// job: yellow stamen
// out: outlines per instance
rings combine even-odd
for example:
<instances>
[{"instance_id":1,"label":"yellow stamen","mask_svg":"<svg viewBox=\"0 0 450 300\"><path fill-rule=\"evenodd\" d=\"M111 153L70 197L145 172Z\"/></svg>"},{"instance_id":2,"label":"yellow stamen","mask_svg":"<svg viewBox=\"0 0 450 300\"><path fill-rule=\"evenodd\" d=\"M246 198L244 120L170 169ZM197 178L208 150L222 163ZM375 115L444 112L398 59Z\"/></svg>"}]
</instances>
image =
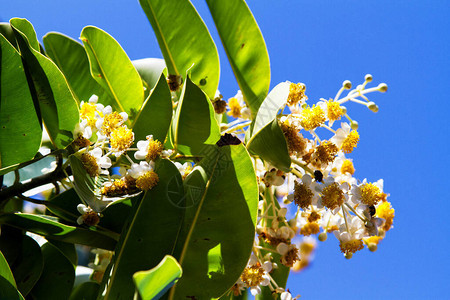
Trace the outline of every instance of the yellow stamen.
<instances>
[{"instance_id":1,"label":"yellow stamen","mask_svg":"<svg viewBox=\"0 0 450 300\"><path fill-rule=\"evenodd\" d=\"M336 183L332 183L332 184L324 188L322 192L322 204L328 208L332 210L340 206L344 203L345 199L343 191L340 189L338 184Z\"/></svg>"},{"instance_id":2,"label":"yellow stamen","mask_svg":"<svg viewBox=\"0 0 450 300\"><path fill-rule=\"evenodd\" d=\"M323 164L327 164L333 162L335 158L337 153L339 150L337 146L330 142L326 141L323 142L323 143L316 148L311 158L312 159L311 164L316 167L320 169L321 168Z\"/></svg>"},{"instance_id":3,"label":"yellow stamen","mask_svg":"<svg viewBox=\"0 0 450 300\"><path fill-rule=\"evenodd\" d=\"M305 94L306 87L303 83L299 83L297 84L291 83L289 89L289 93L287 101L288 105L291 106L303 100L307 100L308 98Z\"/></svg>"},{"instance_id":4,"label":"yellow stamen","mask_svg":"<svg viewBox=\"0 0 450 300\"><path fill-rule=\"evenodd\" d=\"M89 211L82 215L82 217L83 223L89 226L95 226L99 223L100 219L98 214L97 213L93 211Z\"/></svg>"},{"instance_id":5,"label":"yellow stamen","mask_svg":"<svg viewBox=\"0 0 450 300\"><path fill-rule=\"evenodd\" d=\"M391 209L391 205L388 201L384 201L386 202L382 202L376 209L376 213L375 216L380 218L385 219L385 223L383 224L382 228L384 231L388 231L392 227L393 221L395 215L395 211L392 207Z\"/></svg>"},{"instance_id":6,"label":"yellow stamen","mask_svg":"<svg viewBox=\"0 0 450 300\"><path fill-rule=\"evenodd\" d=\"M231 117L237 118L241 117L241 110L242 108L238 100L238 99L233 97L229 99L228 105L230 109L230 110L228 113L228 115L233 116Z\"/></svg>"},{"instance_id":7,"label":"yellow stamen","mask_svg":"<svg viewBox=\"0 0 450 300\"><path fill-rule=\"evenodd\" d=\"M306 149L307 145L306 139L300 134L298 129L295 127L290 125L285 122L284 122L280 124L281 129L286 139L287 144L288 146L289 154L291 155L295 154L300 156L303 155Z\"/></svg>"},{"instance_id":8,"label":"yellow stamen","mask_svg":"<svg viewBox=\"0 0 450 300\"><path fill-rule=\"evenodd\" d=\"M123 124L123 118L119 113L114 111L114 112L105 116L104 119L102 127L102 133L107 136L109 137L112 131Z\"/></svg>"},{"instance_id":9,"label":"yellow stamen","mask_svg":"<svg viewBox=\"0 0 450 300\"><path fill-rule=\"evenodd\" d=\"M89 126L94 127L95 127L96 120L97 120L95 115L96 109L96 105L91 103L83 103L80 108L80 115L81 119L86 119Z\"/></svg>"},{"instance_id":10,"label":"yellow stamen","mask_svg":"<svg viewBox=\"0 0 450 300\"><path fill-rule=\"evenodd\" d=\"M141 190L146 191L151 189L155 186L156 186L159 181L159 176L153 171L148 171L136 179L136 187Z\"/></svg>"},{"instance_id":11,"label":"yellow stamen","mask_svg":"<svg viewBox=\"0 0 450 300\"><path fill-rule=\"evenodd\" d=\"M315 106L311 107L308 107L302 110L301 115L301 121L300 123L303 128L307 131L313 130L323 124L326 120L324 111L318 106L313 105Z\"/></svg>"},{"instance_id":12,"label":"yellow stamen","mask_svg":"<svg viewBox=\"0 0 450 300\"><path fill-rule=\"evenodd\" d=\"M360 138L358 133L356 130L352 130L344 140L341 146L342 151L347 154L352 152L355 147L357 147L357 145L359 141Z\"/></svg>"},{"instance_id":13,"label":"yellow stamen","mask_svg":"<svg viewBox=\"0 0 450 300\"><path fill-rule=\"evenodd\" d=\"M303 183L299 183L295 181L294 184L294 201L296 205L297 205L304 210L306 209L311 205L313 196L314 195L312 191L304 184Z\"/></svg>"},{"instance_id":14,"label":"yellow stamen","mask_svg":"<svg viewBox=\"0 0 450 300\"><path fill-rule=\"evenodd\" d=\"M342 253L354 253L364 248L362 240L361 240L356 239L345 242L341 242L340 244L340 248Z\"/></svg>"},{"instance_id":15,"label":"yellow stamen","mask_svg":"<svg viewBox=\"0 0 450 300\"><path fill-rule=\"evenodd\" d=\"M97 163L96 158L88 153L82 153L80 159L84 168L88 174L92 177L94 177L98 175L99 173L99 167Z\"/></svg>"},{"instance_id":16,"label":"yellow stamen","mask_svg":"<svg viewBox=\"0 0 450 300\"><path fill-rule=\"evenodd\" d=\"M303 235L308 236L312 234L316 234L320 232L320 226L316 223L315 222L313 223L307 222L300 230L300 234Z\"/></svg>"},{"instance_id":17,"label":"yellow stamen","mask_svg":"<svg viewBox=\"0 0 450 300\"><path fill-rule=\"evenodd\" d=\"M342 174L349 173L352 175L354 174L355 170L353 163L349 159L345 159L342 164L341 168L341 172Z\"/></svg>"},{"instance_id":18,"label":"yellow stamen","mask_svg":"<svg viewBox=\"0 0 450 300\"><path fill-rule=\"evenodd\" d=\"M259 285L263 280L264 270L260 265L258 262L257 264L249 267L245 268L241 276L241 280L245 283L246 283L248 287L254 287Z\"/></svg>"},{"instance_id":19,"label":"yellow stamen","mask_svg":"<svg viewBox=\"0 0 450 300\"><path fill-rule=\"evenodd\" d=\"M333 99L329 99L331 100L327 102L327 112L328 118L331 122L332 121L340 120L342 118L340 117L344 115L344 112L340 106L338 102L334 102Z\"/></svg>"},{"instance_id":20,"label":"yellow stamen","mask_svg":"<svg viewBox=\"0 0 450 300\"><path fill-rule=\"evenodd\" d=\"M371 183L366 183L360 187L361 197L361 202L367 205L376 205L382 198L381 192L379 188L373 184Z\"/></svg>"},{"instance_id":21,"label":"yellow stamen","mask_svg":"<svg viewBox=\"0 0 450 300\"><path fill-rule=\"evenodd\" d=\"M159 141L157 140L149 139L148 150L146 157L146 160L149 161L153 161L157 159L160 155L162 152L164 148L163 144Z\"/></svg>"},{"instance_id":22,"label":"yellow stamen","mask_svg":"<svg viewBox=\"0 0 450 300\"><path fill-rule=\"evenodd\" d=\"M134 134L131 129L128 129L127 126L122 126L117 128L116 128L111 132L110 143L111 147L116 151L118 152L122 152L126 150L133 144L134 140Z\"/></svg>"},{"instance_id":23,"label":"yellow stamen","mask_svg":"<svg viewBox=\"0 0 450 300\"><path fill-rule=\"evenodd\" d=\"M293 266L295 262L299 261L298 253L298 249L296 247L292 247L285 255L282 256L281 261L283 264L284 265L288 267L292 267Z\"/></svg>"},{"instance_id":24,"label":"yellow stamen","mask_svg":"<svg viewBox=\"0 0 450 300\"><path fill-rule=\"evenodd\" d=\"M308 217L308 222L314 222L320 219L320 217L321 219L320 214L316 213L318 212L312 211L310 215Z\"/></svg>"}]
</instances>

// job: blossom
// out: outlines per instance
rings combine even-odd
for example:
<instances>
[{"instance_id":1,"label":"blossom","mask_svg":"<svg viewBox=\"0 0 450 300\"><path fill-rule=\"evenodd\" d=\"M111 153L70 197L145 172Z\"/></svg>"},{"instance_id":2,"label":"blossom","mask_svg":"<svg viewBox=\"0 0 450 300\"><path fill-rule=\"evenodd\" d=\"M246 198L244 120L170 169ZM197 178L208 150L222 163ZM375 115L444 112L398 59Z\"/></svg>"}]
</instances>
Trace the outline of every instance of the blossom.
<instances>
[{"instance_id":1,"label":"blossom","mask_svg":"<svg viewBox=\"0 0 450 300\"><path fill-rule=\"evenodd\" d=\"M148 135L145 141L142 140L137 142L137 146L139 150L134 153L134 157L138 160L142 160L153 161L161 155L164 147L160 141L156 140L153 139L153 135Z\"/></svg>"},{"instance_id":2,"label":"blossom","mask_svg":"<svg viewBox=\"0 0 450 300\"><path fill-rule=\"evenodd\" d=\"M108 175L110 173L106 169L110 168L112 165L110 158L102 153L103 151L99 148L94 148L92 151L86 152L80 154L80 159L85 169L90 176L94 177L100 174Z\"/></svg>"},{"instance_id":3,"label":"blossom","mask_svg":"<svg viewBox=\"0 0 450 300\"><path fill-rule=\"evenodd\" d=\"M341 128L337 129L336 134L329 140L333 143L340 149L345 153L351 153L358 143L360 138L358 133L357 130L352 130L350 125L348 123L342 122L341 124Z\"/></svg>"},{"instance_id":4,"label":"blossom","mask_svg":"<svg viewBox=\"0 0 450 300\"><path fill-rule=\"evenodd\" d=\"M282 264L288 267L293 267L294 263L300 260L298 248L293 244L280 243L276 248L277 252L281 255L282 255L281 260Z\"/></svg>"},{"instance_id":5,"label":"blossom","mask_svg":"<svg viewBox=\"0 0 450 300\"><path fill-rule=\"evenodd\" d=\"M77 223L80 225L84 223L85 224L89 226L95 226L99 223L100 219L99 217L100 215L91 208L83 204L79 204L77 207L78 212L82 215L77 218Z\"/></svg>"},{"instance_id":6,"label":"blossom","mask_svg":"<svg viewBox=\"0 0 450 300\"><path fill-rule=\"evenodd\" d=\"M228 100L229 111L228 114L229 115L235 118L250 119L251 119L251 113L250 109L246 106L242 93L239 89L237 93L234 97L233 97Z\"/></svg>"},{"instance_id":7,"label":"blossom","mask_svg":"<svg viewBox=\"0 0 450 300\"><path fill-rule=\"evenodd\" d=\"M154 167L154 162L148 163L145 161L141 161L139 165L135 163L131 165L131 169L128 170L128 175L137 180L136 181L136 186L138 189L146 191L151 189L159 183L159 178L157 174L153 171Z\"/></svg>"},{"instance_id":8,"label":"blossom","mask_svg":"<svg viewBox=\"0 0 450 300\"><path fill-rule=\"evenodd\" d=\"M250 290L251 294L254 296L261 293L261 289L260 286L266 286L270 283L270 278L268 274L272 269L272 264L269 260L261 264L256 256L252 254L246 267L241 275L241 279Z\"/></svg>"}]
</instances>

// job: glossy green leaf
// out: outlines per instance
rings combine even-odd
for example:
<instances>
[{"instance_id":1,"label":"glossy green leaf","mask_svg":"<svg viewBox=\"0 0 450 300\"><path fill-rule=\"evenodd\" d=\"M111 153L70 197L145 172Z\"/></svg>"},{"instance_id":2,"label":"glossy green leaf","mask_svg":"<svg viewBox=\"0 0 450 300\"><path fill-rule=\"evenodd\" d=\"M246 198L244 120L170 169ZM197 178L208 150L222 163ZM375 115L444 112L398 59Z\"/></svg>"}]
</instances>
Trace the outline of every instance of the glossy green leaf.
<instances>
[{"instance_id":1,"label":"glossy green leaf","mask_svg":"<svg viewBox=\"0 0 450 300\"><path fill-rule=\"evenodd\" d=\"M132 126L135 137L135 141L145 140L147 135L153 135L153 140L158 140L162 143L164 143L166 137L172 120L172 103L170 91L165 78L161 72L158 82L144 104L142 109L137 116L135 122Z\"/></svg>"},{"instance_id":2,"label":"glossy green leaf","mask_svg":"<svg viewBox=\"0 0 450 300\"><path fill-rule=\"evenodd\" d=\"M16 49L17 45L17 41L16 41L14 33L9 23L5 22L0 22L0 34L4 36Z\"/></svg>"},{"instance_id":3,"label":"glossy green leaf","mask_svg":"<svg viewBox=\"0 0 450 300\"><path fill-rule=\"evenodd\" d=\"M147 83L147 89L151 90L155 87L158 82L160 78L161 74L166 67L163 59L155 58L143 58L145 59L133 60L132 62L134 66L143 80Z\"/></svg>"},{"instance_id":4,"label":"glossy green leaf","mask_svg":"<svg viewBox=\"0 0 450 300\"><path fill-rule=\"evenodd\" d=\"M16 164L32 159L40 147L42 131L38 115L34 106L33 101L28 85L20 55L16 50L6 39L3 35L0 35L0 141L0 162L1 174L7 173Z\"/></svg>"},{"instance_id":5,"label":"glossy green leaf","mask_svg":"<svg viewBox=\"0 0 450 300\"><path fill-rule=\"evenodd\" d=\"M36 38L36 35L31 24L27 20L23 19L13 18L10 22L16 36L19 46L21 54L25 61L32 81L43 120L53 144L59 148L64 148L70 144L73 140L73 136L72 132L79 120L79 114L77 104L68 86L63 74L51 60L39 52L33 42Z\"/></svg>"},{"instance_id":6,"label":"glossy green leaf","mask_svg":"<svg viewBox=\"0 0 450 300\"><path fill-rule=\"evenodd\" d=\"M183 270L183 276L171 290L169 299L186 299L193 296L197 299L203 299L218 298L228 290L240 276L246 265L251 252L255 232L258 198L258 188L256 178L251 159L244 146L242 145L216 147L199 163L185 180L185 187L187 191L186 203L192 206L187 206L182 235L176 248L182 249L178 260Z\"/></svg>"},{"instance_id":7,"label":"glossy green leaf","mask_svg":"<svg viewBox=\"0 0 450 300\"><path fill-rule=\"evenodd\" d=\"M111 104L114 110L126 112L129 116L132 121L135 115L139 110L144 100L144 92L141 78L125 52L116 40L106 32L96 27L88 26L81 31L81 40L83 41L90 63L90 70L93 77L110 95L115 101Z\"/></svg>"},{"instance_id":8,"label":"glossy green leaf","mask_svg":"<svg viewBox=\"0 0 450 300\"><path fill-rule=\"evenodd\" d=\"M43 37L43 41L47 54L64 74L70 87L72 90L78 102L84 101L87 102L93 93L99 97L99 102L106 106L107 105L112 105L114 101L109 95L95 80L90 74L89 60L83 45L72 39L60 33L53 32L47 34Z\"/></svg>"},{"instance_id":9,"label":"glossy green leaf","mask_svg":"<svg viewBox=\"0 0 450 300\"><path fill-rule=\"evenodd\" d=\"M14 287L16 287L16 283L12 272L8 263L3 255L1 251L0 252L0 276L4 278L10 282Z\"/></svg>"},{"instance_id":10,"label":"glossy green leaf","mask_svg":"<svg viewBox=\"0 0 450 300\"><path fill-rule=\"evenodd\" d=\"M17 258L11 266L14 276L16 280L18 290L25 296L29 293L40 277L43 269L43 259L40 247L36 241L30 237L24 234L21 241L14 250L19 254Z\"/></svg>"},{"instance_id":11,"label":"glossy green leaf","mask_svg":"<svg viewBox=\"0 0 450 300\"><path fill-rule=\"evenodd\" d=\"M182 270L176 259L169 255L166 255L160 263L155 267L147 271L141 271L137 272L132 276L140 296L143 300L160 299L165 293L182 275Z\"/></svg>"},{"instance_id":12,"label":"glossy green leaf","mask_svg":"<svg viewBox=\"0 0 450 300\"><path fill-rule=\"evenodd\" d=\"M214 109L211 102L199 87L197 86L187 76L178 105L173 126L175 148L180 152L186 155L201 155L209 145L214 145L220 138L220 130L214 115Z\"/></svg>"},{"instance_id":13,"label":"glossy green leaf","mask_svg":"<svg viewBox=\"0 0 450 300\"><path fill-rule=\"evenodd\" d=\"M247 147L250 153L258 156L264 160L269 162L274 166L283 171L288 172L290 169L291 162L285 137L278 123L277 115L280 110L286 104L286 100L289 94L289 82L284 82L277 85L269 94L261 105L256 116L251 135L247 143Z\"/></svg>"},{"instance_id":14,"label":"glossy green leaf","mask_svg":"<svg viewBox=\"0 0 450 300\"><path fill-rule=\"evenodd\" d=\"M123 232L117 247L113 261L114 265L111 272L106 289L105 299L131 299L136 291L132 278L133 274L138 271L151 269L157 265L165 255L172 254L184 212L184 195L181 175L175 165L167 160L158 160L155 170L159 177L158 185L146 192L142 200L135 205L133 214Z\"/></svg>"},{"instance_id":15,"label":"glossy green leaf","mask_svg":"<svg viewBox=\"0 0 450 300\"><path fill-rule=\"evenodd\" d=\"M68 243L57 240L52 239L48 239L49 244L50 243L57 248L60 252L64 254L64 255L71 263L74 267L76 267L78 263L78 256L76 250L75 245L71 243Z\"/></svg>"},{"instance_id":16,"label":"glossy green leaf","mask_svg":"<svg viewBox=\"0 0 450 300\"><path fill-rule=\"evenodd\" d=\"M97 299L97 294L98 296L100 286L97 282L89 281L83 283L74 289L71 294L69 300L93 300Z\"/></svg>"},{"instance_id":17,"label":"glossy green leaf","mask_svg":"<svg viewBox=\"0 0 450 300\"><path fill-rule=\"evenodd\" d=\"M45 216L20 213L16 213L14 214L5 214L0 216L0 224L6 224L47 237L62 241L69 243L75 243L109 250L113 250L117 242L113 238L99 232L78 227L66 225L58 222L53 218Z\"/></svg>"},{"instance_id":18,"label":"glossy green leaf","mask_svg":"<svg viewBox=\"0 0 450 300\"><path fill-rule=\"evenodd\" d=\"M203 89L209 98L213 99L218 86L220 69L219 64L219 59L216 47L212 39L206 26L189 0L165 1L167 0L140 0L140 3L154 31L167 66L169 74L185 76L187 70L191 68L192 76L192 80Z\"/></svg>"},{"instance_id":19,"label":"glossy green leaf","mask_svg":"<svg viewBox=\"0 0 450 300\"><path fill-rule=\"evenodd\" d=\"M228 0L224 1L210 0L206 0L229 61L245 100L245 101L255 117L259 107L267 95L270 84L270 66L269 57L263 37L259 28L250 10L244 0Z\"/></svg>"},{"instance_id":20,"label":"glossy green leaf","mask_svg":"<svg viewBox=\"0 0 450 300\"><path fill-rule=\"evenodd\" d=\"M44 260L44 268L40 278L30 293L34 299L68 299L70 295L75 279L75 271L74 267L64 254L58 250L59 249L49 243L47 243L42 246L42 252Z\"/></svg>"},{"instance_id":21,"label":"glossy green leaf","mask_svg":"<svg viewBox=\"0 0 450 300\"><path fill-rule=\"evenodd\" d=\"M24 299L22 295L19 292L8 280L1 276L0 277L0 299L17 300L22 300Z\"/></svg>"}]
</instances>

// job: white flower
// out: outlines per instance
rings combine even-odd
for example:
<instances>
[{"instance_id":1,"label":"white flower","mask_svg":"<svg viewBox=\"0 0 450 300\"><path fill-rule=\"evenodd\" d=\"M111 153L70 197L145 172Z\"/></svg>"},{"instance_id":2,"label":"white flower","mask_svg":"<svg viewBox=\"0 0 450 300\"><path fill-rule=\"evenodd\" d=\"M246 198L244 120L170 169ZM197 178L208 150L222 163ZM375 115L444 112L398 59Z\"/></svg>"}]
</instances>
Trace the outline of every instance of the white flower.
<instances>
[{"instance_id":1,"label":"white flower","mask_svg":"<svg viewBox=\"0 0 450 300\"><path fill-rule=\"evenodd\" d=\"M101 148L94 148L93 150L89 151L89 154L93 156L96 160L97 164L99 168L99 173L102 174L107 175L110 173L105 169L109 169L112 165L110 158L107 155L103 156L103 152Z\"/></svg>"},{"instance_id":2,"label":"white flower","mask_svg":"<svg viewBox=\"0 0 450 300\"><path fill-rule=\"evenodd\" d=\"M136 179L148 172L151 171L153 171L154 167L154 163L152 162L148 163L145 161L141 161L140 164L135 163L131 165L131 169L128 170L128 175L129 175Z\"/></svg>"},{"instance_id":3,"label":"white flower","mask_svg":"<svg viewBox=\"0 0 450 300\"><path fill-rule=\"evenodd\" d=\"M347 123L346 122L342 122L341 124L341 128L337 129L336 134L330 139L330 143L331 142L337 146L340 149L344 141L350 133L351 129L350 125Z\"/></svg>"},{"instance_id":4,"label":"white flower","mask_svg":"<svg viewBox=\"0 0 450 300\"><path fill-rule=\"evenodd\" d=\"M82 215L77 218L77 222L80 226L84 223L90 226L90 225L94 225L98 224L99 218L98 214L91 208L83 204L79 204L77 207L78 212Z\"/></svg>"}]
</instances>

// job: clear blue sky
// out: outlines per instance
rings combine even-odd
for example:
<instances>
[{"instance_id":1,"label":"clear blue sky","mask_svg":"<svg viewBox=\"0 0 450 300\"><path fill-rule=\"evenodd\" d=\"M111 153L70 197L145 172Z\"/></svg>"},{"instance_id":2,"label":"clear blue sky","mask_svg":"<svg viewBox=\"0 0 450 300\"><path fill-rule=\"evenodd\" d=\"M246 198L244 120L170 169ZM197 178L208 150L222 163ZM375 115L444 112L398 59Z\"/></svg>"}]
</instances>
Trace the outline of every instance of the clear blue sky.
<instances>
[{"instance_id":1,"label":"clear blue sky","mask_svg":"<svg viewBox=\"0 0 450 300\"><path fill-rule=\"evenodd\" d=\"M377 115L356 105L348 105L349 111L360 123L361 143L352 155L359 179L366 177L371 181L385 178L385 188L396 211L394 226L375 254L366 250L356 253L351 260L345 260L339 252L337 242L331 235L327 242L319 244L314 263L308 270L289 279L289 287L294 294L300 293L306 299L450 299L449 284L450 280L449 195L446 181L449 165L449 133L448 114L450 110L450 100L447 95L450 79L450 6L448 1L440 0L425 1L345 0L314 1L254 0L248 2L260 26L268 47L272 71L272 87L282 81L305 82L310 100L333 97L344 79L350 79L355 85L363 80L365 73L372 73L375 83L386 82L389 86L388 93L370 96L381 107ZM115 37L132 59L161 56L160 52L150 26L137 1L81 0L75 2L42 0L38 1L4 1L0 6L0 17L4 22L13 17L27 18L33 23L40 39L48 31L59 31L77 39L84 25L95 25L105 30ZM238 88L222 50L219 46L222 65L220 89L226 98L233 96ZM219 41L204 1L194 0L194 4L212 32L215 39Z\"/></svg>"}]
</instances>

